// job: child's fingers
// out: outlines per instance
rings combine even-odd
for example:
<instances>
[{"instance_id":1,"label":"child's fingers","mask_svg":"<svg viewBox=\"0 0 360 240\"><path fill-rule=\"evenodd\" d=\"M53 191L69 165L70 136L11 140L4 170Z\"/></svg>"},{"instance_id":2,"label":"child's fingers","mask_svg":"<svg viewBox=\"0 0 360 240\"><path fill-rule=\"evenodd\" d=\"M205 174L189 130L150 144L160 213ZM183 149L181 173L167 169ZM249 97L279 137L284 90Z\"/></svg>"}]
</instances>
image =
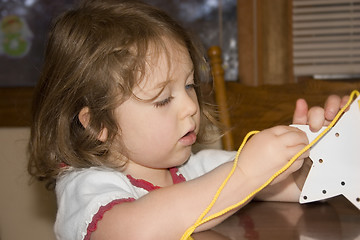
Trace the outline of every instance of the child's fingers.
<instances>
[{"instance_id":1,"label":"child's fingers","mask_svg":"<svg viewBox=\"0 0 360 240\"><path fill-rule=\"evenodd\" d=\"M330 95L327 100L324 107L325 115L324 113L325 118L327 121L331 121L334 118L341 107L341 100L339 96L335 95Z\"/></svg>"},{"instance_id":2,"label":"child's fingers","mask_svg":"<svg viewBox=\"0 0 360 240\"><path fill-rule=\"evenodd\" d=\"M304 132L299 129L295 127L288 126L284 126L280 125L282 126L277 126L273 127L270 129L269 129L273 134L277 136L281 136L290 132L297 132L299 133Z\"/></svg>"},{"instance_id":3,"label":"child's fingers","mask_svg":"<svg viewBox=\"0 0 360 240\"><path fill-rule=\"evenodd\" d=\"M298 159L304 159L310 156L310 150L307 150L299 156ZM303 149L302 147L301 151ZM305 145L304 148L306 147Z\"/></svg>"},{"instance_id":4,"label":"child's fingers","mask_svg":"<svg viewBox=\"0 0 360 240\"><path fill-rule=\"evenodd\" d=\"M292 173L297 171L298 170L302 167L304 162L304 158L300 158L294 162L288 169L288 171Z\"/></svg>"},{"instance_id":5,"label":"child's fingers","mask_svg":"<svg viewBox=\"0 0 360 240\"><path fill-rule=\"evenodd\" d=\"M308 106L306 101L303 99L299 99L296 101L296 105L295 110L293 116L293 124L303 124L303 125L307 123Z\"/></svg>"},{"instance_id":6,"label":"child's fingers","mask_svg":"<svg viewBox=\"0 0 360 240\"><path fill-rule=\"evenodd\" d=\"M347 96L342 97L340 105L340 108L342 108L346 105L350 98L350 96L349 95L345 95Z\"/></svg>"},{"instance_id":7,"label":"child's fingers","mask_svg":"<svg viewBox=\"0 0 360 240\"><path fill-rule=\"evenodd\" d=\"M329 96L326 102L324 107L325 113L325 124L323 125L328 125L335 117L340 109L344 107L347 103L350 97L351 96L347 95L341 98L339 96L335 95L330 95L332 96Z\"/></svg>"},{"instance_id":8,"label":"child's fingers","mask_svg":"<svg viewBox=\"0 0 360 240\"><path fill-rule=\"evenodd\" d=\"M308 144L297 144L299 145L291 146L287 147L287 154L286 156L289 161L297 154L304 149L307 145ZM309 151L306 151L300 155L297 159L301 159L305 158L309 156Z\"/></svg>"},{"instance_id":9,"label":"child's fingers","mask_svg":"<svg viewBox=\"0 0 360 240\"><path fill-rule=\"evenodd\" d=\"M285 145L289 147L299 145L299 144L304 145L304 144L307 145L308 143L308 139L306 133L297 128L293 127L287 127L281 132L282 131L277 131L279 139L284 142Z\"/></svg>"},{"instance_id":10,"label":"child's fingers","mask_svg":"<svg viewBox=\"0 0 360 240\"><path fill-rule=\"evenodd\" d=\"M325 111L323 108L319 107L314 107L309 110L308 124L310 128L311 131L316 132L322 128L320 127L323 127L325 123Z\"/></svg>"}]
</instances>

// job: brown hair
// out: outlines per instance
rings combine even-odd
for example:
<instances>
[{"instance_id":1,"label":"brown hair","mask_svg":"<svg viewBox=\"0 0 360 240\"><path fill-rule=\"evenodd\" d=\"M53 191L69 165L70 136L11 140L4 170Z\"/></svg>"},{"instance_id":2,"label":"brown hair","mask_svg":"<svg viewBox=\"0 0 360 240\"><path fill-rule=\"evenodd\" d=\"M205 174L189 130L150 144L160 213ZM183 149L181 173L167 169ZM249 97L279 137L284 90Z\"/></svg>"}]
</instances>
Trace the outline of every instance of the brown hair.
<instances>
[{"instance_id":1,"label":"brown hair","mask_svg":"<svg viewBox=\"0 0 360 240\"><path fill-rule=\"evenodd\" d=\"M200 82L208 80L209 76L208 67L204 59L202 50L198 45L182 27L162 11L153 7L136 1L100 0L86 0L75 9L70 10L59 16L51 30L46 51L43 71L35 90L29 151L30 157L28 167L29 173L41 180L46 180L53 188L56 176L64 169L60 165L67 165L76 168L84 168L94 166L119 167L119 159L114 159L115 154L111 154L116 148L118 153L123 151L120 138L115 138L120 130L113 115L115 108L131 96L133 87L139 77L138 73L144 73L145 63L145 57L150 42L161 47L164 37L176 41L187 49L194 64L194 74L197 94L201 111L201 127L198 139L204 139L206 125L213 120L209 107L203 102L200 91ZM84 128L78 118L79 111L87 106L91 117L89 124ZM97 139L100 133L105 127L108 131L107 141L102 142ZM116 143L120 140L119 147Z\"/></svg>"}]
</instances>

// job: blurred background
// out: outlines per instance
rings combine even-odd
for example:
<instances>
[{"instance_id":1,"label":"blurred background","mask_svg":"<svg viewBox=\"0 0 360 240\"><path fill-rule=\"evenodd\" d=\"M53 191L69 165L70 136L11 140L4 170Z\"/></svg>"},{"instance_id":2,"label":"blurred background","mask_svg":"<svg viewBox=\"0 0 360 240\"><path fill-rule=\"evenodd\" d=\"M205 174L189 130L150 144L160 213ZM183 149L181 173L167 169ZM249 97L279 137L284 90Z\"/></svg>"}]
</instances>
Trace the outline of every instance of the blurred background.
<instances>
[{"instance_id":1,"label":"blurred background","mask_svg":"<svg viewBox=\"0 0 360 240\"><path fill-rule=\"evenodd\" d=\"M259 130L278 124L290 124L295 100L304 96L311 105L321 105L329 94L348 95L352 89L360 89L360 0L144 0L163 9L200 38L206 49L216 44L221 47L228 99L235 145L238 146L246 133L251 130ZM26 168L27 161L26 150L29 135L30 113L33 88L40 74L47 35L52 18L73 5L76 0L0 0L0 166L0 213L0 240L33 239L54 239L52 228L56 211L56 203L54 194L45 190L44 186L37 182L30 184Z\"/></svg>"},{"instance_id":2,"label":"blurred background","mask_svg":"<svg viewBox=\"0 0 360 240\"><path fill-rule=\"evenodd\" d=\"M47 0L0 0L0 19L1 23L0 34L0 87L30 86L34 86L41 70L44 49L45 47L47 34L52 18L73 5L77 0L59 0L55 1ZM187 0L183 1L171 0L145 0L150 4L157 6L164 10L188 29L197 34L207 49L212 45L224 45L224 66L227 66L227 79L235 80L237 77L237 45L236 4L236 0Z\"/></svg>"}]
</instances>

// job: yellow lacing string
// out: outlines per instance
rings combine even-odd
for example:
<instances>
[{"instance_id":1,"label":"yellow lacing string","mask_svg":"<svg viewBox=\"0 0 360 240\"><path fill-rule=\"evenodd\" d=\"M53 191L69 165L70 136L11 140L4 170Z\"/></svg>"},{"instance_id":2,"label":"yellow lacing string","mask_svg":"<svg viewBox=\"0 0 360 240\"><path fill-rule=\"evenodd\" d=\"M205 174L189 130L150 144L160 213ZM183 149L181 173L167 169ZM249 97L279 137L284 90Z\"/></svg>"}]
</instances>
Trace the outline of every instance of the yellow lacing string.
<instances>
[{"instance_id":1,"label":"yellow lacing string","mask_svg":"<svg viewBox=\"0 0 360 240\"><path fill-rule=\"evenodd\" d=\"M335 124L341 116L345 110L349 107L355 95L359 97L360 93L358 91L354 90L351 94L349 99L345 106L341 109L329 125L310 143L295 155L277 172L271 177L261 186L239 202L220 211L204 219L205 216L211 209L216 202L226 184L233 174L237 166L238 158L242 149L249 138L251 136L259 132L260 131L252 131L247 134L244 139L237 152L232 169L222 184L218 189L213 199L197 220L192 226L187 229L181 238L181 240L188 240L192 239L191 235L195 230L199 226L228 212L242 205L248 201L267 186L277 177L289 168L302 154L308 150L326 134Z\"/></svg>"}]
</instances>

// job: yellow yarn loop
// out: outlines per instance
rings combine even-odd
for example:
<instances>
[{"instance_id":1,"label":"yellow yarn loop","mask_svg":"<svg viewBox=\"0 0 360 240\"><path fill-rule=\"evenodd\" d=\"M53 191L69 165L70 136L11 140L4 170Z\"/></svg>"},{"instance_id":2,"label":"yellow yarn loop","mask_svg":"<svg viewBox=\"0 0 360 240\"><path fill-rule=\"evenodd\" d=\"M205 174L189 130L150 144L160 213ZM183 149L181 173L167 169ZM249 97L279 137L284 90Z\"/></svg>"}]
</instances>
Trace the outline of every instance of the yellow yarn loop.
<instances>
[{"instance_id":1,"label":"yellow yarn loop","mask_svg":"<svg viewBox=\"0 0 360 240\"><path fill-rule=\"evenodd\" d=\"M237 166L237 163L239 155L242 149L247 141L249 137L255 134L260 131L252 131L247 134L244 139L237 152L232 169L226 178L218 189L213 199L206 209L203 212L197 220L194 225L187 229L187 230L182 237L181 240L186 240L195 230L198 226L204 223L202 220L204 217L211 209L217 200L223 189L234 172ZM215 218L216 216L212 217Z\"/></svg>"},{"instance_id":2,"label":"yellow yarn loop","mask_svg":"<svg viewBox=\"0 0 360 240\"><path fill-rule=\"evenodd\" d=\"M228 212L244 204L267 186L277 177L289 168L296 160L299 157L308 150L317 142L333 127L344 112L348 108L352 101L355 95L359 97L360 93L355 89L351 94L349 99L345 106L340 110L332 121L314 140L301 150L295 155L277 172L271 177L261 186L239 202L220 211L204 219L206 215L211 209L216 202L226 184L233 174L237 166L238 158L242 149L249 138L260 131L252 131L247 134L244 139L237 152L232 169L226 178L218 189L211 202L208 206L203 212L192 226L187 229L181 238L181 240L189 240L194 239L190 236L195 230L199 226Z\"/></svg>"}]
</instances>

